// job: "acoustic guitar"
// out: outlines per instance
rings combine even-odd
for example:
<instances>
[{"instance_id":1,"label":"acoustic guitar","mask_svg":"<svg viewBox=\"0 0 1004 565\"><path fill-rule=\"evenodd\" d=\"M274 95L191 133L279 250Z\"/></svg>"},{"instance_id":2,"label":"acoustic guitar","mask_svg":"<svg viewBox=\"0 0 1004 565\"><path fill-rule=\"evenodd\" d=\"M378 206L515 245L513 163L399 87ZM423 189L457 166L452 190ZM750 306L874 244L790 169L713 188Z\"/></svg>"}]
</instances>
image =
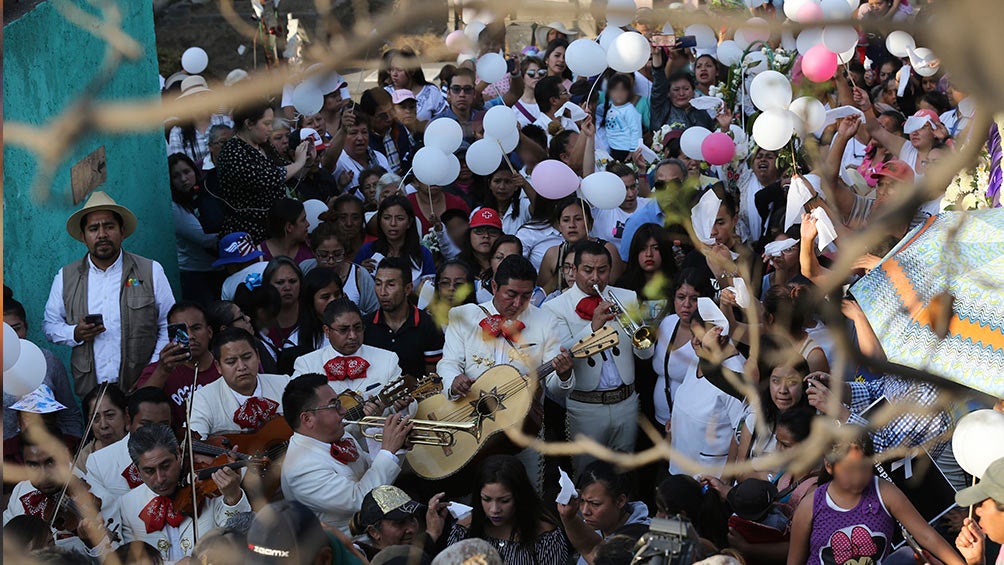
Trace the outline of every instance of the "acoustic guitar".
<instances>
[{"instance_id":1,"label":"acoustic guitar","mask_svg":"<svg viewBox=\"0 0 1004 565\"><path fill-rule=\"evenodd\" d=\"M416 419L458 422L474 422L476 426L470 431L455 432L453 444L448 446L415 445L405 458L414 471L423 478L434 480L451 476L466 466L493 437L508 428L522 425L529 414L532 402L537 401L541 381L553 371L553 359L529 373L523 375L512 365L498 365L487 370L474 381L468 394L453 402L442 394L420 401L417 408ZM573 358L587 358L613 347L619 343L619 333L609 326L605 326L576 343L569 352Z\"/></svg>"},{"instance_id":2,"label":"acoustic guitar","mask_svg":"<svg viewBox=\"0 0 1004 565\"><path fill-rule=\"evenodd\" d=\"M385 407L390 407L396 402L409 396L419 401L442 392L442 379L434 373L427 376L419 378L412 384L408 384L408 377L403 376L391 381L376 395L367 400L375 400ZM362 419L365 415L363 410L366 400L354 391L346 391L339 394L338 398L345 410L342 419L348 421L357 421Z\"/></svg>"}]
</instances>

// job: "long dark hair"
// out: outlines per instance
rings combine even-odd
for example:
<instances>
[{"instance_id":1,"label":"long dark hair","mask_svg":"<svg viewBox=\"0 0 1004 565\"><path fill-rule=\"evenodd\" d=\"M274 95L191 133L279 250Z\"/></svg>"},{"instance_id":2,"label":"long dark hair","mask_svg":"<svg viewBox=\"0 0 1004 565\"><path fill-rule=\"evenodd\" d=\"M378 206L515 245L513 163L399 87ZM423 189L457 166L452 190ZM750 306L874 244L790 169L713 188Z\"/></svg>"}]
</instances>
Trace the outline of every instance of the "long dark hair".
<instances>
[{"instance_id":1,"label":"long dark hair","mask_svg":"<svg viewBox=\"0 0 1004 565\"><path fill-rule=\"evenodd\" d=\"M489 262L490 262L502 244L515 244L519 250L518 252L521 256L523 253L523 247L522 240L513 235L503 233L495 241L489 251ZM482 276L482 284L485 284L487 288L491 288L490 281L494 277L494 273L490 267Z\"/></svg>"},{"instance_id":2,"label":"long dark hair","mask_svg":"<svg viewBox=\"0 0 1004 565\"><path fill-rule=\"evenodd\" d=\"M338 288L344 293L342 280L334 270L322 267L317 267L308 272L301 280L300 301L300 330L301 342L304 336L311 336L315 345L323 336L323 321L314 309L314 296L321 290L332 284L337 284Z\"/></svg>"},{"instance_id":3,"label":"long dark hair","mask_svg":"<svg viewBox=\"0 0 1004 565\"><path fill-rule=\"evenodd\" d=\"M727 543L727 519L730 514L728 508L715 489L703 489L701 484L690 475L669 475L658 485L655 492L655 501L658 510L669 516L681 514L691 521L700 536L709 540L719 547L725 547Z\"/></svg>"},{"instance_id":4,"label":"long dark hair","mask_svg":"<svg viewBox=\"0 0 1004 565\"><path fill-rule=\"evenodd\" d=\"M751 430L756 438L774 434L781 412L770 397L770 377L774 370L780 367L789 367L796 371L802 379L810 373L809 365L794 349L785 346L783 342L772 335L768 334L762 336L759 357L757 361L760 377L758 387L761 408L765 421L762 426L758 425L759 430ZM802 395L797 404L793 405L790 409L809 406L803 383Z\"/></svg>"},{"instance_id":5,"label":"long dark hair","mask_svg":"<svg viewBox=\"0 0 1004 565\"><path fill-rule=\"evenodd\" d=\"M604 127L607 113L611 105L611 98L610 93L613 88L619 85L625 87L629 93L629 99L628 103L630 103L630 97L633 87L632 80L627 74L617 73L611 76L607 81L603 112L600 116L600 122L597 127Z\"/></svg>"},{"instance_id":6,"label":"long dark hair","mask_svg":"<svg viewBox=\"0 0 1004 565\"><path fill-rule=\"evenodd\" d=\"M505 163L501 163L498 169L486 177L487 181L487 186L483 196L484 205L497 211L501 218L505 211L502 209L501 204L491 190L491 182L498 174L508 175L512 174ZM519 217L520 211L522 189L518 184L511 198L512 209L511 218L516 219Z\"/></svg>"},{"instance_id":7,"label":"long dark hair","mask_svg":"<svg viewBox=\"0 0 1004 565\"><path fill-rule=\"evenodd\" d=\"M471 290L464 299L463 304L477 304L475 287L476 281L475 274L472 268L464 261L458 259L454 259L442 263L437 270L435 278L436 299L440 300L440 284L447 268L455 266L463 270L465 274L466 281Z\"/></svg>"},{"instance_id":8,"label":"long dark hair","mask_svg":"<svg viewBox=\"0 0 1004 565\"><path fill-rule=\"evenodd\" d=\"M301 201L289 198L281 198L272 204L267 214L266 225L266 234L268 238L281 239L286 235L286 226L289 224L295 224L299 218L300 214L304 212L304 207Z\"/></svg>"},{"instance_id":9,"label":"long dark hair","mask_svg":"<svg viewBox=\"0 0 1004 565\"><path fill-rule=\"evenodd\" d=\"M302 296L303 273L298 264L291 258L284 256L278 256L269 261L263 272L262 279L264 285L272 286L272 279L282 266L287 266L291 268L297 276L300 283L300 292Z\"/></svg>"},{"instance_id":10,"label":"long dark hair","mask_svg":"<svg viewBox=\"0 0 1004 565\"><path fill-rule=\"evenodd\" d=\"M480 501L480 493L486 484L500 484L512 494L515 511L513 529L518 537L518 543L532 553L539 529L539 520L557 527L560 523L552 510L545 505L534 489L522 464L516 457L509 455L495 455L486 459L482 464L474 491L477 503L472 505L471 525L467 537L484 538L487 521L483 505Z\"/></svg>"},{"instance_id":11,"label":"long dark hair","mask_svg":"<svg viewBox=\"0 0 1004 565\"><path fill-rule=\"evenodd\" d=\"M390 207L397 206L402 208L412 224L405 230L404 242L402 244L402 257L409 259L414 266L420 267L424 264L424 259L418 233L414 228L416 221L416 215L410 202L404 195L396 194L384 199L377 210L377 238L373 244L373 250L388 257L390 250L390 244L383 231L381 217Z\"/></svg>"},{"instance_id":12,"label":"long dark hair","mask_svg":"<svg viewBox=\"0 0 1004 565\"><path fill-rule=\"evenodd\" d=\"M620 288L637 289L640 300L645 300L661 298L667 295L667 291L675 277L677 271L675 262L672 256L672 244L668 237L665 229L660 225L648 223L639 227L632 238L629 249L629 254L625 271L614 285ZM655 240L662 258L660 270L664 278L662 288L658 293L650 297L645 294L646 280L645 273L638 259L638 255L650 239Z\"/></svg>"},{"instance_id":13,"label":"long dark hair","mask_svg":"<svg viewBox=\"0 0 1004 565\"><path fill-rule=\"evenodd\" d=\"M195 208L195 187L191 190L187 192L176 191L171 182L171 193L172 201L190 212L194 212ZM172 169L179 163L184 163L191 167L196 176L196 186L201 182L201 175L193 160L187 154L181 153L174 153L168 157L169 171L169 182L171 181L170 177Z\"/></svg>"},{"instance_id":14,"label":"long dark hair","mask_svg":"<svg viewBox=\"0 0 1004 565\"><path fill-rule=\"evenodd\" d=\"M560 47L567 49L570 43L564 38L556 38L548 44L544 54L543 60L545 65L545 70L547 67L547 61L554 50ZM566 64L565 68L560 78L571 80L572 78L572 73Z\"/></svg>"}]
</instances>

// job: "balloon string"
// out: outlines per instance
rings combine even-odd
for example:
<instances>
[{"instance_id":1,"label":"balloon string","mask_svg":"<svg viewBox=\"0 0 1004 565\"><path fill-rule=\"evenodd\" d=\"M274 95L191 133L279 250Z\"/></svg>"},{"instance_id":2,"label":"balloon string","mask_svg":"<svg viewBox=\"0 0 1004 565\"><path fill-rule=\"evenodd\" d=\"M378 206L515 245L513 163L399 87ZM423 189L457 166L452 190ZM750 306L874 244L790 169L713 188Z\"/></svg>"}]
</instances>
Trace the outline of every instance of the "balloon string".
<instances>
[{"instance_id":1,"label":"balloon string","mask_svg":"<svg viewBox=\"0 0 1004 565\"><path fill-rule=\"evenodd\" d=\"M972 522L973 519L975 506L974 505L970 505L969 510L969 518ZM977 477L974 475L972 478L972 486L976 486L977 482Z\"/></svg>"},{"instance_id":2,"label":"balloon string","mask_svg":"<svg viewBox=\"0 0 1004 565\"><path fill-rule=\"evenodd\" d=\"M514 168L507 154L501 145L501 142L496 138L496 142L498 145L502 154L502 156L506 163L512 174L517 174L517 172Z\"/></svg>"}]
</instances>

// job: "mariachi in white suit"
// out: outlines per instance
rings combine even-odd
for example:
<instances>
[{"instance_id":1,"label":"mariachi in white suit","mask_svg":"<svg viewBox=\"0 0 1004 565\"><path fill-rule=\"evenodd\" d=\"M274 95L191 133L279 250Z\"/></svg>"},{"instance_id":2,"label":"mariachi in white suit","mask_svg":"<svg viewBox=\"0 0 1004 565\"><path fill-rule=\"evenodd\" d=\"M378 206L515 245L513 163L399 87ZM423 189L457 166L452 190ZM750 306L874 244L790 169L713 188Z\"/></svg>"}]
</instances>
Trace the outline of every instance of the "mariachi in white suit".
<instances>
[{"instance_id":1,"label":"mariachi in white suit","mask_svg":"<svg viewBox=\"0 0 1004 565\"><path fill-rule=\"evenodd\" d=\"M583 434L617 451L634 452L637 428L638 396L634 391L634 357L649 359L654 353L653 348L633 349L631 337L612 319L606 325L616 328L619 336L617 351L609 350L593 358L593 366L585 359L574 359L575 386L566 403L568 428L571 440L578 434ZM545 303L543 309L553 314L560 322L563 345L568 347L592 333L592 321L577 314L576 308L588 295L574 284L561 295ZM636 308L638 303L635 292L608 286L601 290L604 298L611 293L630 311ZM573 457L577 474L593 459L585 454Z\"/></svg>"},{"instance_id":2,"label":"mariachi in white suit","mask_svg":"<svg viewBox=\"0 0 1004 565\"><path fill-rule=\"evenodd\" d=\"M342 355L329 344L318 350L298 357L294 363L293 378L308 373L317 373L328 377L331 388L338 394L348 391L353 391L365 399L375 395L392 380L399 378L402 374L397 353L363 344L353 355ZM346 378L334 373L329 362L340 357L361 357L369 364L363 378Z\"/></svg>"},{"instance_id":3,"label":"mariachi in white suit","mask_svg":"<svg viewBox=\"0 0 1004 565\"><path fill-rule=\"evenodd\" d=\"M102 513L112 511L116 508L121 497L137 486L143 484L137 469L128 453L128 442L131 435L127 434L124 438L93 453L87 458L85 480L89 485L92 493L102 500Z\"/></svg>"},{"instance_id":4,"label":"mariachi in white suit","mask_svg":"<svg viewBox=\"0 0 1004 565\"><path fill-rule=\"evenodd\" d=\"M264 422L253 425L256 420L267 420L282 413L281 401L283 392L290 379L287 375L258 374L257 378L258 382L256 389L250 397L243 396L231 389L223 377L196 390L193 396L191 419L191 429L203 438L218 434L256 431ZM264 413L260 410L249 410L249 402L264 406L272 408Z\"/></svg>"},{"instance_id":5,"label":"mariachi in white suit","mask_svg":"<svg viewBox=\"0 0 1004 565\"><path fill-rule=\"evenodd\" d=\"M492 300L479 305L465 304L452 308L449 312L449 323L446 330L443 357L437 365L437 372L443 380L443 393L452 399L451 386L457 375L463 374L474 380L496 365L512 365L524 375L558 356L563 345L559 328L561 324L548 312L529 304L516 318L525 326L516 338L510 338L518 349L514 348L502 335L495 337L485 331L480 324L490 315L497 315L498 311ZM575 385L575 375L571 376L567 381L563 381L552 371L544 380L547 391L552 397L564 398ZM539 486L542 469L537 452L528 449L518 454L532 480Z\"/></svg>"},{"instance_id":6,"label":"mariachi in white suit","mask_svg":"<svg viewBox=\"0 0 1004 565\"><path fill-rule=\"evenodd\" d=\"M192 554L195 541L194 520L189 516L184 516L179 525L173 526L169 523L163 523L159 529L149 528L141 517L145 509L157 497L156 493L143 483L125 495L120 502L119 508L122 521L122 542L142 541L158 549L166 561L176 561ZM242 490L240 502L232 506L225 504L223 496L206 498L198 513L198 528L197 532L199 539L214 528L223 527L232 515L252 510L246 495Z\"/></svg>"}]
</instances>

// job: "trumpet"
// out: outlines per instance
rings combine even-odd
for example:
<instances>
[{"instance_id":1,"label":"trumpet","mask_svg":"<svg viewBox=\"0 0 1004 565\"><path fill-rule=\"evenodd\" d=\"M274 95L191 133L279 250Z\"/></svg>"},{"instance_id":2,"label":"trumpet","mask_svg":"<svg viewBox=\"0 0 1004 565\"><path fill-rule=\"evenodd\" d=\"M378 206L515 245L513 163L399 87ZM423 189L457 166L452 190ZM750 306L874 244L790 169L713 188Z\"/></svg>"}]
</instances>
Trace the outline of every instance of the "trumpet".
<instances>
[{"instance_id":1,"label":"trumpet","mask_svg":"<svg viewBox=\"0 0 1004 565\"><path fill-rule=\"evenodd\" d=\"M648 349L653 345L651 328L645 325L639 323L633 319L628 311L612 292L608 292L606 296L602 295L599 285L594 284L593 287L598 296L613 304L609 311L614 315L614 319L627 334L631 336L632 344L635 349Z\"/></svg>"},{"instance_id":2,"label":"trumpet","mask_svg":"<svg viewBox=\"0 0 1004 565\"><path fill-rule=\"evenodd\" d=\"M412 444L448 447L455 445L455 434L459 432L474 433L476 422L456 422L412 419L413 428L409 434L408 439ZM377 416L368 416L356 421L345 421L344 424L355 424L359 426L364 436L379 442L383 439L382 431L371 431L372 428L383 428L387 417Z\"/></svg>"}]
</instances>

